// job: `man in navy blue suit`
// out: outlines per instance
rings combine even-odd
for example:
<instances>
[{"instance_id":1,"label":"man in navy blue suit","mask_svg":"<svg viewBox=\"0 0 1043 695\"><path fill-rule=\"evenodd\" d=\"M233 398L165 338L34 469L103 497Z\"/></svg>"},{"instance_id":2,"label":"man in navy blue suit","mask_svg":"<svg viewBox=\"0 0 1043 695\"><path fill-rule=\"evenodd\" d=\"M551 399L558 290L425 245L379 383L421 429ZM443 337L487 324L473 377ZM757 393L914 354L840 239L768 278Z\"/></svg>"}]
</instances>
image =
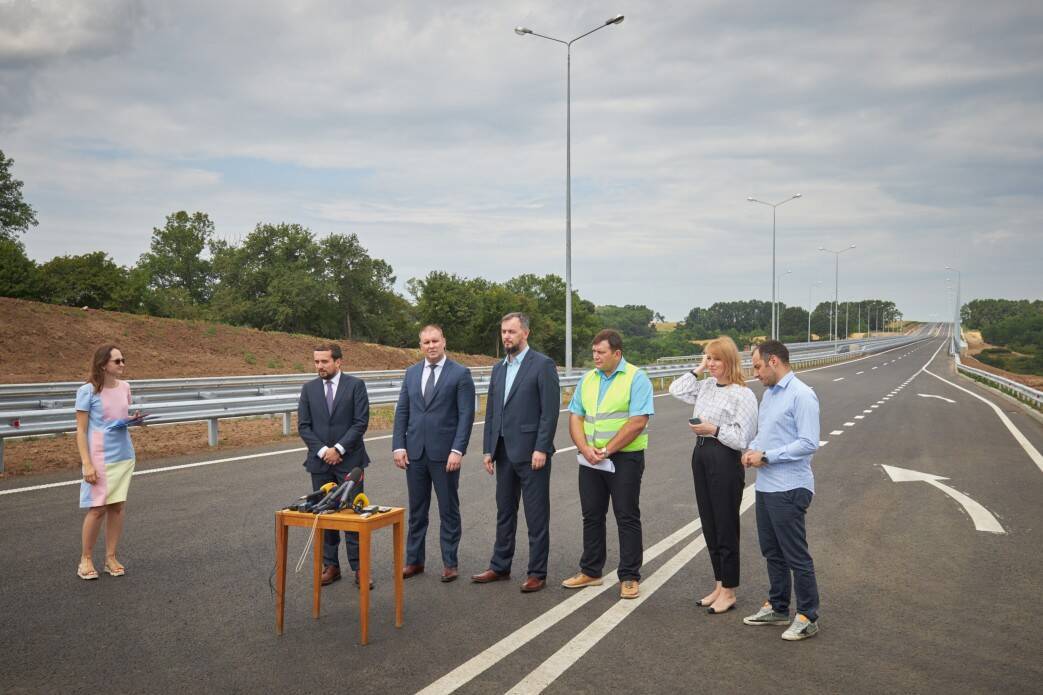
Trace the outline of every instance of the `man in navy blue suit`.
<instances>
[{"instance_id":1,"label":"man in navy blue suit","mask_svg":"<svg viewBox=\"0 0 1043 695\"><path fill-rule=\"evenodd\" d=\"M487 402L483 446L483 463L488 473L496 476L497 527L493 553L487 570L471 577L476 584L509 579L514 552L519 498L523 500L529 543L528 577L521 586L522 593L537 592L546 586L547 564L549 552L549 481L555 434L561 405L561 398L557 370L551 358L528 347L529 321L525 314L513 311L501 319L501 337L507 358L493 367Z\"/></svg>"},{"instance_id":2,"label":"man in navy blue suit","mask_svg":"<svg viewBox=\"0 0 1043 695\"><path fill-rule=\"evenodd\" d=\"M365 468L370 462L363 440L369 421L369 402L365 384L359 379L341 372L342 350L335 344L317 346L313 353L314 364L319 377L303 385L298 408L298 432L308 449L304 466L312 477L312 489L316 489L329 482L340 484L355 467ZM322 585L328 585L341 578L338 556L339 534L335 531L325 531L323 538L324 565L321 577ZM348 559L358 585L359 552L358 534L345 532L345 542ZM357 492L362 492L363 487L360 483Z\"/></svg>"},{"instance_id":3,"label":"man in navy blue suit","mask_svg":"<svg viewBox=\"0 0 1043 695\"><path fill-rule=\"evenodd\" d=\"M407 369L396 408L392 446L395 465L406 471L409 506L408 536L403 577L408 578L423 573L432 485L438 501L440 524L440 542L443 565L441 582L452 582L458 577L457 558L461 529L458 492L461 463L469 442L475 414L475 387L469 369L447 358L445 337L440 325L428 324L420 331L420 347L425 359Z\"/></svg>"}]
</instances>

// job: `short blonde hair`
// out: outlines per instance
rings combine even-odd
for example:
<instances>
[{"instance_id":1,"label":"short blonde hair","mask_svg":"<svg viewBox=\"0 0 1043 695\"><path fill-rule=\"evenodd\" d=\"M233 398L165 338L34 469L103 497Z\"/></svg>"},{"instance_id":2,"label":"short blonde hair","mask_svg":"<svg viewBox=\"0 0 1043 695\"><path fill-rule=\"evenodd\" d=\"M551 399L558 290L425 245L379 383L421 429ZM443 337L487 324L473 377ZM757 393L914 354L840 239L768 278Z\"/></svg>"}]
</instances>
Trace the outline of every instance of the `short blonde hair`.
<instances>
[{"instance_id":1,"label":"short blonde hair","mask_svg":"<svg viewBox=\"0 0 1043 695\"><path fill-rule=\"evenodd\" d=\"M722 335L708 343L705 348L706 353L723 362L725 366L723 378L719 383L741 385L745 386L745 377L742 371L741 359L735 342L728 336Z\"/></svg>"}]
</instances>

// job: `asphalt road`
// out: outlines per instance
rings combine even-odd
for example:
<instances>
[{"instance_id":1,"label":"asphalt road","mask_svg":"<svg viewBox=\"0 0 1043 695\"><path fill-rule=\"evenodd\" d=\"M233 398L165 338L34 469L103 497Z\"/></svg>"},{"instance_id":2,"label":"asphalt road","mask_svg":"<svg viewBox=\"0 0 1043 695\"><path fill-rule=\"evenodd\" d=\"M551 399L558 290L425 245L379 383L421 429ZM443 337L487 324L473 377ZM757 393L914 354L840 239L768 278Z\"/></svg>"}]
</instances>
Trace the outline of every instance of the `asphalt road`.
<instances>
[{"instance_id":1,"label":"asphalt road","mask_svg":"<svg viewBox=\"0 0 1043 695\"><path fill-rule=\"evenodd\" d=\"M820 395L824 445L814 460L817 493L807 518L822 600L819 636L801 644L780 641L781 628L745 627L740 620L763 602L767 588L752 509L742 515L742 580L737 611L711 617L692 603L713 584L709 561L698 530L689 463L693 441L685 422L689 408L667 396L657 398L642 494L646 557L641 601L619 601L617 585L589 596L556 586L576 570L582 541L573 451L563 452L553 460L550 587L532 596L518 592L528 555L522 521L513 580L479 587L465 580L441 585L435 509L428 539L428 573L406 581L405 627L394 628L390 533L374 536L369 646L358 644L357 592L348 580L324 589L322 619L310 618L310 563L288 579L285 635L274 633L273 511L308 490L300 452L270 455L140 476L133 479L121 555L128 575L86 583L75 576L81 518L74 485L0 495L3 566L0 588L0 692L276 692L280 691L439 692L484 693L518 691L559 693L642 692L967 692L1039 693L1043 685L1043 641L1034 621L1043 573L1043 473L988 404L922 370L928 370L996 404L1036 449L1043 450L1043 425L1004 399L954 374L941 337L935 337L884 354L800 374ZM480 432L477 427L461 478L463 529L460 570L466 575L486 568L494 532L493 480L480 465ZM374 432L366 490L375 503L406 505L404 475L391 464L390 440ZM928 482L892 482L882 465L935 474L991 512L1005 533L982 532L955 498ZM305 546L305 531L290 531L291 563ZM609 570L617 559L615 529L609 517ZM556 446L571 446L562 416ZM26 483L0 484L0 493Z\"/></svg>"}]
</instances>

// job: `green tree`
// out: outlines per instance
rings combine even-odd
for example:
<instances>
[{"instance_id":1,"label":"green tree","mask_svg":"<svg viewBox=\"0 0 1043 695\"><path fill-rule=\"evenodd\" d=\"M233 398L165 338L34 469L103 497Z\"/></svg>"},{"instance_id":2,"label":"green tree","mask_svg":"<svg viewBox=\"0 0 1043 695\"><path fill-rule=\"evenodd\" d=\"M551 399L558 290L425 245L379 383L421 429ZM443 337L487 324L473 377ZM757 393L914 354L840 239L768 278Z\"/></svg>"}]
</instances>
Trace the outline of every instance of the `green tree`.
<instances>
[{"instance_id":1,"label":"green tree","mask_svg":"<svg viewBox=\"0 0 1043 695\"><path fill-rule=\"evenodd\" d=\"M24 246L19 240L0 236L0 296L27 299L40 299L39 275L36 263L26 255Z\"/></svg>"},{"instance_id":2,"label":"green tree","mask_svg":"<svg viewBox=\"0 0 1043 695\"><path fill-rule=\"evenodd\" d=\"M412 317L393 290L395 279L391 266L381 259L372 258L360 243L356 234L344 235L333 234L320 241L320 250L324 268L324 275L340 321L338 334L346 338L382 342L390 339L397 345L411 329Z\"/></svg>"},{"instance_id":3,"label":"green tree","mask_svg":"<svg viewBox=\"0 0 1043 695\"><path fill-rule=\"evenodd\" d=\"M15 160L6 157L0 149L0 238L13 240L20 234L27 232L30 227L38 224L35 211L29 204L24 201L22 193L23 182L13 177L11 170Z\"/></svg>"},{"instance_id":4,"label":"green tree","mask_svg":"<svg viewBox=\"0 0 1043 695\"><path fill-rule=\"evenodd\" d=\"M75 256L58 256L38 267L41 287L40 295L43 300L54 304L112 310L133 311L141 299L135 299L128 285L128 270L116 264L102 251Z\"/></svg>"},{"instance_id":5,"label":"green tree","mask_svg":"<svg viewBox=\"0 0 1043 695\"><path fill-rule=\"evenodd\" d=\"M316 334L331 337L338 336L337 309L326 282L320 248L310 231L298 224L260 224L238 245L234 246L220 240L212 244L214 270L219 280L211 305L216 317L226 322L262 329Z\"/></svg>"},{"instance_id":6,"label":"green tree","mask_svg":"<svg viewBox=\"0 0 1043 695\"><path fill-rule=\"evenodd\" d=\"M622 306L602 305L596 307L596 313L604 328L613 328L627 336L652 338L655 330L652 324L657 315L653 310L643 305L628 305Z\"/></svg>"},{"instance_id":7,"label":"green tree","mask_svg":"<svg viewBox=\"0 0 1043 695\"><path fill-rule=\"evenodd\" d=\"M146 273L148 287L153 293L150 309L158 315L196 318L201 312L201 307L209 301L213 293L215 278L211 259L203 255L214 241L214 225L205 213L197 212L191 215L184 211L179 211L167 216L165 225L161 228L154 228L149 252L140 257L138 267Z\"/></svg>"}]
</instances>

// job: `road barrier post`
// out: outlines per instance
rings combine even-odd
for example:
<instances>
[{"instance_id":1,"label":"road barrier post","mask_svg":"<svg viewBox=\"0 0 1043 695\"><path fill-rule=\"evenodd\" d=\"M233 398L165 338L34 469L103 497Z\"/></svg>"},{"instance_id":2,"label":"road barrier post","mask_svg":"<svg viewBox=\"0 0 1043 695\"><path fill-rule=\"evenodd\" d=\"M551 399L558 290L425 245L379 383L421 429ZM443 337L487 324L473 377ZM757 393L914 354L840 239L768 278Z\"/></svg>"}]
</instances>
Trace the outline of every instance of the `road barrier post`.
<instances>
[{"instance_id":1,"label":"road barrier post","mask_svg":"<svg viewBox=\"0 0 1043 695\"><path fill-rule=\"evenodd\" d=\"M218 418L212 418L207 420L208 428L208 443L210 447L216 447L218 442Z\"/></svg>"},{"instance_id":2,"label":"road barrier post","mask_svg":"<svg viewBox=\"0 0 1043 695\"><path fill-rule=\"evenodd\" d=\"M4 447L5 439L0 436L0 474L4 474L4 456L3 458L4 451Z\"/></svg>"},{"instance_id":3,"label":"road barrier post","mask_svg":"<svg viewBox=\"0 0 1043 695\"><path fill-rule=\"evenodd\" d=\"M291 418L292 416L290 412L283 412L283 435L286 436L291 433Z\"/></svg>"}]
</instances>

